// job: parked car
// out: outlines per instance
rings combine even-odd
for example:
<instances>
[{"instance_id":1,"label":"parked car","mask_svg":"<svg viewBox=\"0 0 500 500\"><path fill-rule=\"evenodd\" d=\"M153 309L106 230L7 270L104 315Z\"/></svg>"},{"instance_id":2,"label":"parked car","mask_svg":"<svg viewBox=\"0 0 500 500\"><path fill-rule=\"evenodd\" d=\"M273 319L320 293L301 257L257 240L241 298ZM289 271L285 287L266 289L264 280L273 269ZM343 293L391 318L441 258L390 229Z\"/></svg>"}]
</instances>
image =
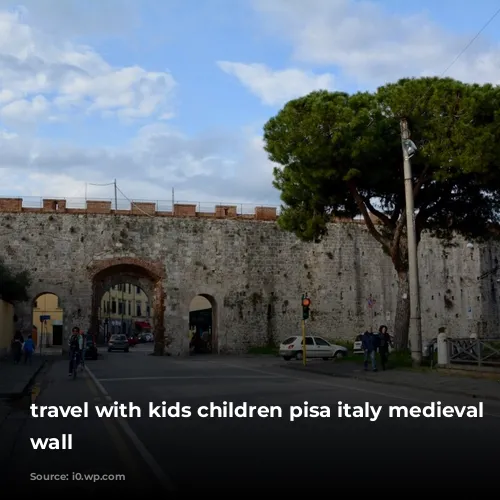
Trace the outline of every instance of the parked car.
<instances>
[{"instance_id":1,"label":"parked car","mask_svg":"<svg viewBox=\"0 0 500 500\"><path fill-rule=\"evenodd\" d=\"M438 349L437 338L436 338L423 342L422 351L422 355L427 358L431 356L431 353L436 353Z\"/></svg>"},{"instance_id":2,"label":"parked car","mask_svg":"<svg viewBox=\"0 0 500 500\"><path fill-rule=\"evenodd\" d=\"M139 338L136 336L131 336L128 338L128 342L129 346L133 347L136 346L139 342Z\"/></svg>"},{"instance_id":3,"label":"parked car","mask_svg":"<svg viewBox=\"0 0 500 500\"><path fill-rule=\"evenodd\" d=\"M334 358L338 358L347 356L348 352L347 348L337 345L331 343L321 337L315 336L306 336L306 358L321 358L324 360L328 360ZM299 360L303 360L303 351L302 336L292 336L283 341L280 346L279 353L283 358L284 360L288 361L293 358Z\"/></svg>"},{"instance_id":4,"label":"parked car","mask_svg":"<svg viewBox=\"0 0 500 500\"><path fill-rule=\"evenodd\" d=\"M129 345L128 340L126 335L122 334L113 334L110 339L108 343L108 352L116 351L120 351L129 352Z\"/></svg>"},{"instance_id":5,"label":"parked car","mask_svg":"<svg viewBox=\"0 0 500 500\"><path fill-rule=\"evenodd\" d=\"M152 333L147 332L145 333L140 334L138 338L139 342L144 343L154 342L154 337Z\"/></svg>"},{"instance_id":6,"label":"parked car","mask_svg":"<svg viewBox=\"0 0 500 500\"><path fill-rule=\"evenodd\" d=\"M97 344L94 335L88 333L84 336L85 348L85 359L97 360L98 358L98 353Z\"/></svg>"}]
</instances>

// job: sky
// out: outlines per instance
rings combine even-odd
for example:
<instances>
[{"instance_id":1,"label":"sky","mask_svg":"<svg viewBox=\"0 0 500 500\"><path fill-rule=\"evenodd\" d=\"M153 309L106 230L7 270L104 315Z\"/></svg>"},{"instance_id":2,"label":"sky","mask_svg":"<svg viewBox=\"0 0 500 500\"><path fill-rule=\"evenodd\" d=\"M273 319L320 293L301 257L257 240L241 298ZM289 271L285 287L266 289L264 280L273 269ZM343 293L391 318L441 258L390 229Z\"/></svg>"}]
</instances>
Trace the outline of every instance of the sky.
<instances>
[{"instance_id":1,"label":"sky","mask_svg":"<svg viewBox=\"0 0 500 500\"><path fill-rule=\"evenodd\" d=\"M446 0L405 3L395 0L361 1L347 0L119 0L26 0L22 3L0 0L0 196L84 198L114 198L113 186L95 186L117 181L120 199L171 201L173 188L176 202L279 205L279 193L272 187L273 167L263 149L262 126L289 100L319 89L348 91L369 90L403 77L441 75L500 6L492 0ZM445 75L465 81L500 84L500 14Z\"/></svg>"}]
</instances>

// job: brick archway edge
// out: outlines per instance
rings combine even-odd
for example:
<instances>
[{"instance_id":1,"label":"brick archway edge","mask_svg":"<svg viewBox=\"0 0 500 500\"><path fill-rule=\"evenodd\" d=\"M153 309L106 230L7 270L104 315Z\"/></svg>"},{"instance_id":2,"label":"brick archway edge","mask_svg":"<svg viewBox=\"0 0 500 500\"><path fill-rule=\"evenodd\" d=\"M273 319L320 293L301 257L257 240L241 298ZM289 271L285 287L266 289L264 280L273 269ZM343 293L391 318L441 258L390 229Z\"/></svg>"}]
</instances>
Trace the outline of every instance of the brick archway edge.
<instances>
[{"instance_id":1,"label":"brick archway edge","mask_svg":"<svg viewBox=\"0 0 500 500\"><path fill-rule=\"evenodd\" d=\"M162 281L165 276L164 267L158 262L150 262L131 257L116 257L95 261L87 267L92 283L92 300L91 329L96 336L99 332L98 305L96 302L97 297L96 290L98 280L120 268L131 270L135 270L139 274L150 279L154 284L153 301L152 299L153 311L153 320L155 327L155 354L163 355L165 350L165 330L164 323L165 301L165 295L163 290Z\"/></svg>"},{"instance_id":2,"label":"brick archway edge","mask_svg":"<svg viewBox=\"0 0 500 500\"><path fill-rule=\"evenodd\" d=\"M132 267L138 269L141 274L143 274L155 282L159 281L165 278L165 274L164 267L161 263L157 262L146 261L138 258L130 257L115 257L96 261L95 261L89 265L87 269L91 279L95 279L98 275L103 274L107 271L117 267Z\"/></svg>"}]
</instances>

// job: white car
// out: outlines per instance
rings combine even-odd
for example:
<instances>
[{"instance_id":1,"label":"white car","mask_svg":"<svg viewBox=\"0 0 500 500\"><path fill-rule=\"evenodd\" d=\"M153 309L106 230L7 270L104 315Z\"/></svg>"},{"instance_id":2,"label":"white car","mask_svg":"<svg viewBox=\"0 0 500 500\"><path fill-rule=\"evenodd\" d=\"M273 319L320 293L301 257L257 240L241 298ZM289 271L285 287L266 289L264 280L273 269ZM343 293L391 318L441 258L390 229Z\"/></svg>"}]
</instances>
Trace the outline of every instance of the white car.
<instances>
[{"instance_id":1,"label":"white car","mask_svg":"<svg viewBox=\"0 0 500 500\"><path fill-rule=\"evenodd\" d=\"M320 358L324 360L335 358L345 357L348 353L348 349L342 346L332 344L323 338L316 336L306 336L306 358ZM287 362L293 358L299 360L303 360L303 351L302 336L292 336L283 341L280 345L279 353Z\"/></svg>"}]
</instances>

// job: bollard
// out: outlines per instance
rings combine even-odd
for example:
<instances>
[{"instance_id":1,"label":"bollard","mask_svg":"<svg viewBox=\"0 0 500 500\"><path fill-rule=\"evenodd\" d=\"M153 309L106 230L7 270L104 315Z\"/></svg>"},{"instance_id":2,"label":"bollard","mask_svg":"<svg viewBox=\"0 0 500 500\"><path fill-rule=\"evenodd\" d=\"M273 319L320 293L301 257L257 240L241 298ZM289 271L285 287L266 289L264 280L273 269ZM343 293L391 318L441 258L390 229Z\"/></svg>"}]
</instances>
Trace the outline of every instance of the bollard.
<instances>
[{"instance_id":1,"label":"bollard","mask_svg":"<svg viewBox=\"0 0 500 500\"><path fill-rule=\"evenodd\" d=\"M449 352L447 342L447 336L445 332L442 332L438 334L437 340L438 366L447 366L449 363Z\"/></svg>"}]
</instances>

